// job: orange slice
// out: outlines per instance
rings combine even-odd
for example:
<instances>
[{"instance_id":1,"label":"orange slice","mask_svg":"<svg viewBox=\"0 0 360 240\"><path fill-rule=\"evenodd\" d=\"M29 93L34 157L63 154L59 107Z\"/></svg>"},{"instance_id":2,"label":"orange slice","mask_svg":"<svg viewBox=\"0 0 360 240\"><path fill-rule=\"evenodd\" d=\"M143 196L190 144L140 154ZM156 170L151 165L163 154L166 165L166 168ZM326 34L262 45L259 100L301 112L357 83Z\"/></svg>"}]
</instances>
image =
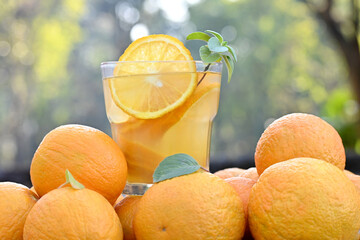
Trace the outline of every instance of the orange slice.
<instances>
[{"instance_id":1,"label":"orange slice","mask_svg":"<svg viewBox=\"0 0 360 240\"><path fill-rule=\"evenodd\" d=\"M152 35L138 39L130 44L118 61L120 61L114 70L114 77L109 80L112 97L116 105L129 115L139 119L152 119L160 117L183 104L195 90L197 82L196 66L188 49L184 46L182 42L173 37L165 35Z\"/></svg>"},{"instance_id":2,"label":"orange slice","mask_svg":"<svg viewBox=\"0 0 360 240\"><path fill-rule=\"evenodd\" d=\"M166 156L162 156L161 154L157 153L145 145L135 140L129 140L119 135L118 142L119 146L122 148L127 161L128 167L127 181L131 182L148 183L152 183L153 181L152 176L155 170L158 165Z\"/></svg>"},{"instance_id":3,"label":"orange slice","mask_svg":"<svg viewBox=\"0 0 360 240\"><path fill-rule=\"evenodd\" d=\"M122 135L127 136L130 134L130 137L135 131L139 134L143 134L143 142L148 137L150 137L150 141L156 141L157 138L161 139L164 133L165 133L173 126L177 123L187 114L195 114L208 117L209 113L206 112L214 112L214 106L209 107L209 102L218 101L218 97L220 89L220 82L202 82L196 89L192 95L178 108L174 111L168 113L161 117L156 119L146 120L133 119L123 123L119 124L119 131ZM196 118L193 115L192 118ZM202 105L198 104L202 103Z\"/></svg>"}]
</instances>

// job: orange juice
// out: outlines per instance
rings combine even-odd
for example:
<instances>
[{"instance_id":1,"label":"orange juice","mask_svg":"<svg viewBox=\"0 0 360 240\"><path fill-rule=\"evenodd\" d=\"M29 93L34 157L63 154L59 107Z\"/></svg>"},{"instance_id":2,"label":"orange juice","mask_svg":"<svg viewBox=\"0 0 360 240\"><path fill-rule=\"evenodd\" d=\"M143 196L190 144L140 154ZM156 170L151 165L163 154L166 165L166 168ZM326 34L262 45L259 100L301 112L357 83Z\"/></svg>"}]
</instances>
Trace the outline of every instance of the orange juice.
<instances>
[{"instance_id":1,"label":"orange juice","mask_svg":"<svg viewBox=\"0 0 360 240\"><path fill-rule=\"evenodd\" d=\"M209 168L210 137L211 133L212 121L216 114L218 109L220 90L221 74L219 70L214 71L191 73L175 72L167 73L167 78L184 79L196 74L198 83L195 89L191 94L182 104L164 115L157 118L149 119L140 119L130 115L121 109L114 101L110 87L113 81L134 81L135 78L145 77L151 79L156 79L161 78L163 73L117 76L103 77L103 83L106 109L107 115L111 125L112 134L113 138L124 152L128 165L128 183L152 183L152 176L156 167L167 156L178 153L185 153L190 155L196 159L200 165L207 169ZM147 104L151 105L152 101Z\"/></svg>"}]
</instances>

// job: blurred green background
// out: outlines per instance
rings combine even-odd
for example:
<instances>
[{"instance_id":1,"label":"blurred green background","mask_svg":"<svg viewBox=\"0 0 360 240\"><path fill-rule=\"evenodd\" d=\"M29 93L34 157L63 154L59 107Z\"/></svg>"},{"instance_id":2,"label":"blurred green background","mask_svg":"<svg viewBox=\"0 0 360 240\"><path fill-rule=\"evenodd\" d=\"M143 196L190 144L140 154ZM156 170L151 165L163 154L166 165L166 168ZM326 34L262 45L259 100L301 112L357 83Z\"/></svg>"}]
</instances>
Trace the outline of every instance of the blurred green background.
<instances>
[{"instance_id":1,"label":"blurred green background","mask_svg":"<svg viewBox=\"0 0 360 240\"><path fill-rule=\"evenodd\" d=\"M177 37L183 41L197 60L200 42L185 42L186 35L194 31L210 29L220 32L237 50L239 60L236 65L232 82L227 84L224 70L219 112L213 127L211 163L215 165L225 161L227 166L239 166L243 162L251 162L257 141L265 128L275 119L292 112L303 112L312 113L325 119L340 132L349 157L360 152L359 117L360 82L359 23L359 0L353 0L144 0L16 0L12 1L0 0L0 173L19 171L28 171L33 154L46 133L60 125L70 123L85 124L102 130L110 135L110 128L106 118L99 65L102 61L117 60L127 46L135 39L148 34L163 33Z\"/></svg>"}]
</instances>

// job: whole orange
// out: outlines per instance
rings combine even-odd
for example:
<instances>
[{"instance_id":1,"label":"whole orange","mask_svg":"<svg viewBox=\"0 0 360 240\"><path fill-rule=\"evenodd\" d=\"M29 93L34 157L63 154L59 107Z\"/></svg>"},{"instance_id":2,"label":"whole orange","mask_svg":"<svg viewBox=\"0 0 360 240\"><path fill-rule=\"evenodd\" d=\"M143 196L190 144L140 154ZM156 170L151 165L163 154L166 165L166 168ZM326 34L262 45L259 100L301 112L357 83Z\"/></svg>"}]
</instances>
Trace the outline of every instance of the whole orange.
<instances>
[{"instance_id":1,"label":"whole orange","mask_svg":"<svg viewBox=\"0 0 360 240\"><path fill-rule=\"evenodd\" d=\"M360 176L355 174L348 171L346 172L345 173L345 174L351 181L355 186L358 192L360 193Z\"/></svg>"},{"instance_id":2,"label":"whole orange","mask_svg":"<svg viewBox=\"0 0 360 240\"><path fill-rule=\"evenodd\" d=\"M255 163L259 175L268 167L275 163L298 157L305 157L321 159L333 164L342 170L345 168L345 152L342 140L338 133L330 124L318 117L310 114L300 113L294 113L292 114L286 115L276 120L265 129L257 144L255 155Z\"/></svg>"},{"instance_id":3,"label":"whole orange","mask_svg":"<svg viewBox=\"0 0 360 240\"><path fill-rule=\"evenodd\" d=\"M346 169L344 169L344 173L347 174L354 174L354 173Z\"/></svg>"},{"instance_id":4,"label":"whole orange","mask_svg":"<svg viewBox=\"0 0 360 240\"><path fill-rule=\"evenodd\" d=\"M213 174L223 179L227 179L227 178L239 176L239 174L240 174L245 171L245 169L237 168L238 167L234 167L232 168L228 168L220 170Z\"/></svg>"},{"instance_id":5,"label":"whole orange","mask_svg":"<svg viewBox=\"0 0 360 240\"><path fill-rule=\"evenodd\" d=\"M241 198L243 203L245 215L246 224L246 228L244 236L245 240L246 239L250 238L251 236L248 224L248 205L251 189L256 182L255 180L249 178L243 177L231 177L224 180L227 182L233 187Z\"/></svg>"},{"instance_id":6,"label":"whole orange","mask_svg":"<svg viewBox=\"0 0 360 240\"><path fill-rule=\"evenodd\" d=\"M209 239L238 240L242 238L245 228L245 221L243 204L240 198L232 186L220 178L212 174L203 172L196 172L196 173L180 176L154 184L142 197L138 204L133 223L136 239L141 240L158 239L156 240L169 239L175 240L180 239L184 240Z\"/></svg>"},{"instance_id":7,"label":"whole orange","mask_svg":"<svg viewBox=\"0 0 360 240\"><path fill-rule=\"evenodd\" d=\"M251 167L251 168L245 170L239 174L239 177L243 177L251 179L255 181L257 181L259 177L257 170L255 167Z\"/></svg>"},{"instance_id":8,"label":"whole orange","mask_svg":"<svg viewBox=\"0 0 360 240\"><path fill-rule=\"evenodd\" d=\"M233 187L241 198L243 203L245 215L246 220L247 218L247 211L249 198L251 189L256 182L255 180L249 178L243 177L231 177L224 180L227 182Z\"/></svg>"},{"instance_id":9,"label":"whole orange","mask_svg":"<svg viewBox=\"0 0 360 240\"><path fill-rule=\"evenodd\" d=\"M115 210L119 218L122 225L124 236L124 240L136 240L135 235L133 228L133 221L137 206L141 198L141 196L129 195L123 199L115 206Z\"/></svg>"},{"instance_id":10,"label":"whole orange","mask_svg":"<svg viewBox=\"0 0 360 240\"><path fill-rule=\"evenodd\" d=\"M37 196L31 191L27 187L20 184L9 182L0 182L0 239L7 240L23 240L23 229L26 218L29 212L37 200Z\"/></svg>"},{"instance_id":11,"label":"whole orange","mask_svg":"<svg viewBox=\"0 0 360 240\"><path fill-rule=\"evenodd\" d=\"M96 191L101 194L113 204L124 188L126 182L127 168L126 162L123 153L115 142L106 134L96 129L87 126L79 125L63 125L49 132L43 139L35 153L31 165L30 174L32 182L36 191L40 197L52 190L57 188L65 182L65 172L67 168L78 181L82 183L85 187Z\"/></svg>"},{"instance_id":12,"label":"whole orange","mask_svg":"<svg viewBox=\"0 0 360 240\"><path fill-rule=\"evenodd\" d=\"M87 189L77 190L69 187L56 189L43 196L34 206L27 217L24 228L24 240L122 240L123 236L121 224L117 215L111 204L101 195L94 191Z\"/></svg>"},{"instance_id":13,"label":"whole orange","mask_svg":"<svg viewBox=\"0 0 360 240\"><path fill-rule=\"evenodd\" d=\"M274 164L265 170L260 176L257 182L251 190L248 208L249 223L251 232L255 239L283 240L284 239L310 239L314 240L339 239L343 239L352 240L359 239L360 219L360 196L357 192L356 188L340 169L322 160L308 158L298 158Z\"/></svg>"}]
</instances>

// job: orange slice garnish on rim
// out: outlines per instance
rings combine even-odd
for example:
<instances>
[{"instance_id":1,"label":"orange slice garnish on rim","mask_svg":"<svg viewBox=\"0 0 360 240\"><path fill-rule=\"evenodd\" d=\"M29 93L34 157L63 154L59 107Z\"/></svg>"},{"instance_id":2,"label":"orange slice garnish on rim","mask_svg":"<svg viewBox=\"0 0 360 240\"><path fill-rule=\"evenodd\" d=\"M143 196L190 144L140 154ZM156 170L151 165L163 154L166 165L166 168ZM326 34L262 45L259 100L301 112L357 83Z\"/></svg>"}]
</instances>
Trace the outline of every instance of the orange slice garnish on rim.
<instances>
[{"instance_id":1,"label":"orange slice garnish on rim","mask_svg":"<svg viewBox=\"0 0 360 240\"><path fill-rule=\"evenodd\" d=\"M197 85L196 65L192 58L189 50L184 46L182 42L175 38L167 35L151 35L139 39L130 44L121 57L118 64L114 70L114 77L109 80L110 89L113 100L118 107L128 114L139 119L152 119L160 117L180 106L189 98L194 91Z\"/></svg>"}]
</instances>

